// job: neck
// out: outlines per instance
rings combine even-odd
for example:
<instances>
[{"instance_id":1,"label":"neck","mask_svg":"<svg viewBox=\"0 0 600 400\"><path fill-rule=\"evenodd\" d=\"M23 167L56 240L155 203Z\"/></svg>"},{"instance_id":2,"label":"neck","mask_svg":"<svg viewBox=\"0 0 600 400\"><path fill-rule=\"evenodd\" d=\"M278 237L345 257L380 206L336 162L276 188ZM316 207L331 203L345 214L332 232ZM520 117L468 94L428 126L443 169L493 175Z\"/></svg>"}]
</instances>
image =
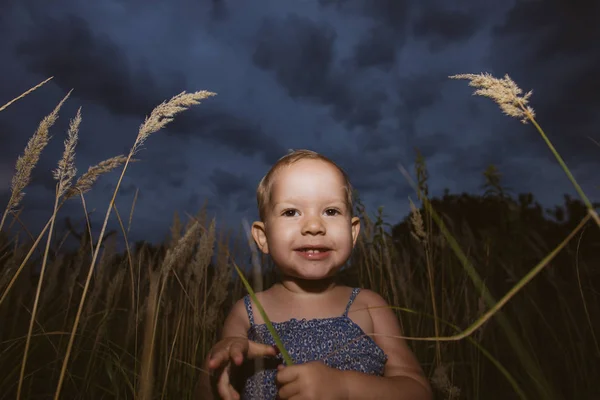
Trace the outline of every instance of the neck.
<instances>
[{"instance_id":1,"label":"neck","mask_svg":"<svg viewBox=\"0 0 600 400\"><path fill-rule=\"evenodd\" d=\"M333 277L319 280L305 280L288 276L283 276L281 282L277 285L281 287L281 289L293 295L313 295L324 294L331 291L336 287L336 283Z\"/></svg>"}]
</instances>

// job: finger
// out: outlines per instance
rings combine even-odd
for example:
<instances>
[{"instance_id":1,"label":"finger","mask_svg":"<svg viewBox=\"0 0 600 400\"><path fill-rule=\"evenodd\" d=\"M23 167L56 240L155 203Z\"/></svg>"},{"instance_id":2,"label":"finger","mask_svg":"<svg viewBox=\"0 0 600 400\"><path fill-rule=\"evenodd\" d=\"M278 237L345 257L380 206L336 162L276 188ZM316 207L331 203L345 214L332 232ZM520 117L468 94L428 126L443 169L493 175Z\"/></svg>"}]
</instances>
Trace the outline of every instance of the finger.
<instances>
[{"instance_id":1,"label":"finger","mask_svg":"<svg viewBox=\"0 0 600 400\"><path fill-rule=\"evenodd\" d=\"M279 353L279 351L276 346L270 345L249 341L248 346L247 357L250 359L258 358L262 357L275 356Z\"/></svg>"},{"instance_id":2,"label":"finger","mask_svg":"<svg viewBox=\"0 0 600 400\"><path fill-rule=\"evenodd\" d=\"M232 385L229 385L229 395L232 400L240 400L240 396L236 390L234 389Z\"/></svg>"},{"instance_id":3,"label":"finger","mask_svg":"<svg viewBox=\"0 0 600 400\"><path fill-rule=\"evenodd\" d=\"M287 399L291 399L292 397L300 394L301 393L302 385L298 382L293 382L283 386L278 390L278 394L279 398L287 400Z\"/></svg>"},{"instance_id":4,"label":"finger","mask_svg":"<svg viewBox=\"0 0 600 400\"><path fill-rule=\"evenodd\" d=\"M209 369L216 369L220 367L229 357L229 351L225 348L226 349L221 349L217 350L210 356L209 363L208 365Z\"/></svg>"},{"instance_id":5,"label":"finger","mask_svg":"<svg viewBox=\"0 0 600 400\"><path fill-rule=\"evenodd\" d=\"M217 383L217 388L219 394L223 400L231 400L232 398L230 392L230 388L231 384L230 379L230 363L222 370Z\"/></svg>"},{"instance_id":6,"label":"finger","mask_svg":"<svg viewBox=\"0 0 600 400\"><path fill-rule=\"evenodd\" d=\"M229 358L238 366L243 362L245 353L247 353L248 349L248 347L247 342L237 342L232 344L229 350Z\"/></svg>"},{"instance_id":7,"label":"finger","mask_svg":"<svg viewBox=\"0 0 600 400\"><path fill-rule=\"evenodd\" d=\"M276 376L276 382L280 385L285 385L296 380L298 376L298 369L302 366L296 365L288 366L282 368L278 368Z\"/></svg>"}]
</instances>

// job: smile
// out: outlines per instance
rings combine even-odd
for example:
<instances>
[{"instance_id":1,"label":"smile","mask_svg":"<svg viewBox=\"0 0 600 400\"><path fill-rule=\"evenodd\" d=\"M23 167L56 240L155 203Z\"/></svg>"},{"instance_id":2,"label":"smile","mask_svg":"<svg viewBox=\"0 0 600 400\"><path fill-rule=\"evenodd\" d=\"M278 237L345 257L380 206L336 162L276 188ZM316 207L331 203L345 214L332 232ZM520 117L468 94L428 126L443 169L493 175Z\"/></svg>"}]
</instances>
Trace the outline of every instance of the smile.
<instances>
[{"instance_id":1,"label":"smile","mask_svg":"<svg viewBox=\"0 0 600 400\"><path fill-rule=\"evenodd\" d=\"M327 258L330 254L332 250L325 248L302 248L295 251L303 257L310 260L321 260Z\"/></svg>"}]
</instances>

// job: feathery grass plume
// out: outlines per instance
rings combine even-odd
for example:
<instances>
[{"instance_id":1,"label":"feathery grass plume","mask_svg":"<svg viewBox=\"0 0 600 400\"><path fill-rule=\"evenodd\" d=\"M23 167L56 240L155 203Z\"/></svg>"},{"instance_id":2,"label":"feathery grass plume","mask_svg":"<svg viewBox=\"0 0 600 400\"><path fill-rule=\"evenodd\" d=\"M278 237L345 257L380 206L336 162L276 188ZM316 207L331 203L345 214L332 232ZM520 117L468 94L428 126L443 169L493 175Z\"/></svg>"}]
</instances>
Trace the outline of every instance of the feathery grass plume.
<instances>
[{"instance_id":1,"label":"feathery grass plume","mask_svg":"<svg viewBox=\"0 0 600 400\"><path fill-rule=\"evenodd\" d=\"M11 100L2 106L0 108L0 112L4 110L12 104L21 99L25 97L29 94L36 90L52 79L54 77L50 77L42 82L26 91L19 96Z\"/></svg>"},{"instance_id":2,"label":"feathery grass plume","mask_svg":"<svg viewBox=\"0 0 600 400\"><path fill-rule=\"evenodd\" d=\"M531 118L535 117L535 111L528 105L529 99L533 92L529 91L523 95L522 89L506 74L504 78L500 79L494 77L488 73L480 74L458 74L449 77L452 79L465 79L470 81L469 86L478 88L473 94L490 98L499 105L504 114L517 118L520 118L522 123L527 124L528 120L527 112L531 115Z\"/></svg>"},{"instance_id":3,"label":"feathery grass plume","mask_svg":"<svg viewBox=\"0 0 600 400\"><path fill-rule=\"evenodd\" d=\"M465 79L470 81L469 86L478 88L473 95L479 95L490 98L497 103L505 114L513 117L520 118L522 123L526 124L529 121L534 125L553 154L585 204L589 213L600 228L600 217L592 204L572 174L570 170L541 127L537 122L535 118L535 112L528 104L532 91L527 92L525 95L521 96L523 92L511 78L507 75L502 79L495 78L488 73L483 74L461 74L450 76L451 79Z\"/></svg>"},{"instance_id":4,"label":"feathery grass plume","mask_svg":"<svg viewBox=\"0 0 600 400\"><path fill-rule=\"evenodd\" d=\"M453 385L448 375L448 365L440 365L435 368L433 378L432 376L431 382L434 387L445 394L447 400L454 400L460 398L460 388Z\"/></svg>"},{"instance_id":5,"label":"feathery grass plume","mask_svg":"<svg viewBox=\"0 0 600 400\"><path fill-rule=\"evenodd\" d=\"M412 200L409 197L409 201L411 212L411 216L410 218L413 229L410 234L419 242L423 244L427 243L427 236L424 227L423 219L419 209L417 209Z\"/></svg>"},{"instance_id":6,"label":"feathery grass plume","mask_svg":"<svg viewBox=\"0 0 600 400\"><path fill-rule=\"evenodd\" d=\"M61 159L58 164L58 168L53 171L53 178L59 182L57 191L58 197L62 197L71 186L73 178L75 177L77 170L74 163L75 155L75 149L78 139L79 126L81 122L81 106L77 112L76 116L70 122L67 138L64 143L65 148Z\"/></svg>"},{"instance_id":7,"label":"feathery grass plume","mask_svg":"<svg viewBox=\"0 0 600 400\"><path fill-rule=\"evenodd\" d=\"M50 114L43 118L34 134L28 142L22 156L18 157L16 164L16 172L12 179L11 186L11 196L3 216L0 225L1 230L7 214L15 210L25 195L23 191L30 181L32 172L39 160L41 153L48 143L50 138L49 134L49 130L54 124L58 118L59 111L64 103L70 95L72 91L68 91L70 92L64 97Z\"/></svg>"},{"instance_id":8,"label":"feathery grass plume","mask_svg":"<svg viewBox=\"0 0 600 400\"><path fill-rule=\"evenodd\" d=\"M123 155L119 155L103 161L96 165L88 168L88 171L79 178L73 187L69 188L64 194L64 198L67 199L79 193L79 192L84 193L88 192L92 187L98 178L103 175L122 165L127 161L127 157ZM137 161L133 159L129 161Z\"/></svg>"},{"instance_id":9,"label":"feathery grass plume","mask_svg":"<svg viewBox=\"0 0 600 400\"><path fill-rule=\"evenodd\" d=\"M183 237L179 239L173 248L168 249L165 258L161 267L161 275L166 275L173 269L176 264L182 260L189 260L193 254L194 248L200 237L201 226L196 220L189 229L185 233Z\"/></svg>"},{"instance_id":10,"label":"feathery grass plume","mask_svg":"<svg viewBox=\"0 0 600 400\"><path fill-rule=\"evenodd\" d=\"M140 127L139 132L133 147L131 154L135 155L145 141L151 134L156 132L164 127L173 120L175 115L185 110L193 105L198 105L200 101L217 94L215 93L203 90L192 93L183 92L164 102L155 108Z\"/></svg>"}]
</instances>

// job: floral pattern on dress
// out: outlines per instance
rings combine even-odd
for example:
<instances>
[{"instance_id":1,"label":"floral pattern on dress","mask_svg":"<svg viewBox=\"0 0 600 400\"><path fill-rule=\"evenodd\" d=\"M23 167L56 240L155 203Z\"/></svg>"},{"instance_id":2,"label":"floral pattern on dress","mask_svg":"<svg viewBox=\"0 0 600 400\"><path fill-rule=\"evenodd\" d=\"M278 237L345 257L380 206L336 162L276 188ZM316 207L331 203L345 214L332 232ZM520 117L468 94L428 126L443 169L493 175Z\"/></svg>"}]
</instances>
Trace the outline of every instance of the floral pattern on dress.
<instances>
[{"instance_id":1,"label":"floral pattern on dress","mask_svg":"<svg viewBox=\"0 0 600 400\"><path fill-rule=\"evenodd\" d=\"M350 319L347 314L361 288L354 288L343 315L338 317L311 319L297 319L293 318L288 321L273 324L291 358L295 364L300 364L315 361L323 361L327 366L341 370L356 371L372 375L383 376L387 356L371 337L366 335L359 325ZM247 400L262 399L269 400L276 399L277 389L275 382L276 366L271 364L256 372L246 379L241 398ZM255 324L249 295L246 295L244 301L251 325L248 331L248 339L263 344L276 345L265 324ZM283 358L280 353L277 357L277 363L283 363Z\"/></svg>"}]
</instances>

